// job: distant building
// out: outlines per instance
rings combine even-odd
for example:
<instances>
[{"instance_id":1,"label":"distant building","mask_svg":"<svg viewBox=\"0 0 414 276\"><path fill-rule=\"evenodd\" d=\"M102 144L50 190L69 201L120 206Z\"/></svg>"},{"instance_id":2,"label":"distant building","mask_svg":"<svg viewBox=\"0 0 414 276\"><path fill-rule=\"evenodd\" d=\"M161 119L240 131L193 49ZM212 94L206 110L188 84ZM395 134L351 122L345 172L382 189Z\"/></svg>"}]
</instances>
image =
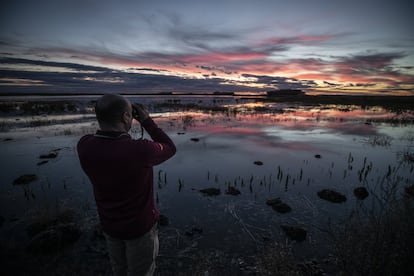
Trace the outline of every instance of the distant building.
<instances>
[{"instance_id":1,"label":"distant building","mask_svg":"<svg viewBox=\"0 0 414 276\"><path fill-rule=\"evenodd\" d=\"M277 90L267 91L266 93L268 97L293 96L297 96L306 94L301 90L299 89L279 89L281 90Z\"/></svg>"}]
</instances>

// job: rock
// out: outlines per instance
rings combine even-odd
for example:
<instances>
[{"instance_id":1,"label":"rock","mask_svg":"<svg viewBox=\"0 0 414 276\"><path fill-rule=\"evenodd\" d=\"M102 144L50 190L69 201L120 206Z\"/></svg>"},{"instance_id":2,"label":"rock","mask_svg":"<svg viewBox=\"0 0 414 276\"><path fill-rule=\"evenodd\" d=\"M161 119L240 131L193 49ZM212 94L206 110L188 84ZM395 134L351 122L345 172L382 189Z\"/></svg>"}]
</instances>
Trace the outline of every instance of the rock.
<instances>
[{"instance_id":1,"label":"rock","mask_svg":"<svg viewBox=\"0 0 414 276\"><path fill-rule=\"evenodd\" d=\"M190 140L194 142L199 142L200 139L198 138L191 138Z\"/></svg>"},{"instance_id":2,"label":"rock","mask_svg":"<svg viewBox=\"0 0 414 276\"><path fill-rule=\"evenodd\" d=\"M225 193L231 195L235 195L235 196L240 194L241 192L236 188L232 186L229 186Z\"/></svg>"},{"instance_id":3,"label":"rock","mask_svg":"<svg viewBox=\"0 0 414 276\"><path fill-rule=\"evenodd\" d=\"M31 239L27 248L29 252L36 254L52 254L62 250L68 246L72 244L78 240L81 234L79 227L72 223L68 224L63 224L57 225L45 231L43 231L38 234Z\"/></svg>"},{"instance_id":4,"label":"rock","mask_svg":"<svg viewBox=\"0 0 414 276\"><path fill-rule=\"evenodd\" d=\"M52 150L54 151L51 151L47 154L43 154L38 157L41 159L53 159L57 157L58 155L58 154L57 150Z\"/></svg>"},{"instance_id":5,"label":"rock","mask_svg":"<svg viewBox=\"0 0 414 276\"><path fill-rule=\"evenodd\" d=\"M176 134L181 135L185 135L185 132L179 132Z\"/></svg>"},{"instance_id":6,"label":"rock","mask_svg":"<svg viewBox=\"0 0 414 276\"><path fill-rule=\"evenodd\" d=\"M3 142L11 141L14 139L10 138L5 138L4 137Z\"/></svg>"},{"instance_id":7,"label":"rock","mask_svg":"<svg viewBox=\"0 0 414 276\"><path fill-rule=\"evenodd\" d=\"M255 166L256 165L261 166L263 165L263 162L261 161L254 161Z\"/></svg>"},{"instance_id":8,"label":"rock","mask_svg":"<svg viewBox=\"0 0 414 276\"><path fill-rule=\"evenodd\" d=\"M287 204L281 201L280 198L274 198L276 199L271 199L266 201L266 204L272 207L272 209L280 213L286 213L291 211L291 207Z\"/></svg>"},{"instance_id":9,"label":"rock","mask_svg":"<svg viewBox=\"0 0 414 276\"><path fill-rule=\"evenodd\" d=\"M189 237L192 237L197 234L200 235L203 233L203 229L201 227L193 226L191 230L186 230L184 234Z\"/></svg>"},{"instance_id":10,"label":"rock","mask_svg":"<svg viewBox=\"0 0 414 276\"><path fill-rule=\"evenodd\" d=\"M33 174L26 174L19 177L13 181L13 185L22 185L30 183L37 180L38 179L37 175Z\"/></svg>"},{"instance_id":11,"label":"rock","mask_svg":"<svg viewBox=\"0 0 414 276\"><path fill-rule=\"evenodd\" d=\"M368 197L369 194L367 189L364 187L358 187L354 189L353 192L356 198L360 200L363 200Z\"/></svg>"},{"instance_id":12,"label":"rock","mask_svg":"<svg viewBox=\"0 0 414 276\"><path fill-rule=\"evenodd\" d=\"M319 154L317 154L313 156L316 157L314 158L320 159L323 157Z\"/></svg>"},{"instance_id":13,"label":"rock","mask_svg":"<svg viewBox=\"0 0 414 276\"><path fill-rule=\"evenodd\" d=\"M37 166L39 166L45 164L49 162L49 160L44 160L39 162L38 161Z\"/></svg>"},{"instance_id":14,"label":"rock","mask_svg":"<svg viewBox=\"0 0 414 276\"><path fill-rule=\"evenodd\" d=\"M200 227L195 226L192 228L192 232L196 233L197 234L202 234L203 233L203 229Z\"/></svg>"},{"instance_id":15,"label":"rock","mask_svg":"<svg viewBox=\"0 0 414 276\"><path fill-rule=\"evenodd\" d=\"M346 196L334 190L324 189L317 193L320 198L334 203L341 203L346 201L347 200Z\"/></svg>"},{"instance_id":16,"label":"rock","mask_svg":"<svg viewBox=\"0 0 414 276\"><path fill-rule=\"evenodd\" d=\"M300 227L295 226L281 225L282 230L283 230L288 237L293 240L299 241L303 241L306 239L307 231Z\"/></svg>"},{"instance_id":17,"label":"rock","mask_svg":"<svg viewBox=\"0 0 414 276\"><path fill-rule=\"evenodd\" d=\"M410 197L414 197L414 185L409 185L411 186L406 186L405 189L405 194Z\"/></svg>"},{"instance_id":18,"label":"rock","mask_svg":"<svg viewBox=\"0 0 414 276\"><path fill-rule=\"evenodd\" d=\"M216 188L205 188L207 189L202 189L198 191L200 192L204 195L209 196L215 196L220 195L221 192L220 189Z\"/></svg>"},{"instance_id":19,"label":"rock","mask_svg":"<svg viewBox=\"0 0 414 276\"><path fill-rule=\"evenodd\" d=\"M169 218L167 216L160 214L159 221L159 225L162 226L168 226L169 224Z\"/></svg>"}]
</instances>

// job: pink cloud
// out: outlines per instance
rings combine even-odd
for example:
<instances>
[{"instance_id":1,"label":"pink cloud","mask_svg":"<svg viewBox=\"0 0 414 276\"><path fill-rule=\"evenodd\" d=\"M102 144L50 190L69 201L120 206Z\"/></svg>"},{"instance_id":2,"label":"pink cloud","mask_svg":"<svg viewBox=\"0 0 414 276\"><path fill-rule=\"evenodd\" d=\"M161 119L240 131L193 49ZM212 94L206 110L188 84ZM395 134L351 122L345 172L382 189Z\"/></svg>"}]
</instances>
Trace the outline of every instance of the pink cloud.
<instances>
[{"instance_id":1,"label":"pink cloud","mask_svg":"<svg viewBox=\"0 0 414 276\"><path fill-rule=\"evenodd\" d=\"M235 61L244 61L262 59L266 57L266 54L258 52L249 52L247 53L212 53L200 55L192 55L183 57L180 59L182 62L191 63L212 63L219 62L219 63Z\"/></svg>"}]
</instances>

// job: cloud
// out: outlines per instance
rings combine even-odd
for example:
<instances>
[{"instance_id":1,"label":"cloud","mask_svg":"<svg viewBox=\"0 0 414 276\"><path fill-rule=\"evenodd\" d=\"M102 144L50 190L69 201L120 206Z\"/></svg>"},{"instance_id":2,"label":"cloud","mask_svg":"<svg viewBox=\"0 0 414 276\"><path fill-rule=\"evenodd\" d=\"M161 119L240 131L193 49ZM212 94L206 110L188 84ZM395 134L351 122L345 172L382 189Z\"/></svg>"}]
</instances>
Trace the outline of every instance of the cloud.
<instances>
[{"instance_id":1,"label":"cloud","mask_svg":"<svg viewBox=\"0 0 414 276\"><path fill-rule=\"evenodd\" d=\"M304 81L293 78L280 77L263 75L246 74L242 74L243 77L253 79L251 82L252 82L264 85L270 88L277 89L305 89L310 88L316 85L317 84L312 81Z\"/></svg>"},{"instance_id":2,"label":"cloud","mask_svg":"<svg viewBox=\"0 0 414 276\"><path fill-rule=\"evenodd\" d=\"M405 53L396 52L394 53L383 53L364 55L356 55L342 58L332 64L332 68L333 68L338 80L352 82L361 86L365 86L367 87L373 84L381 83L391 87L398 88L403 85L414 85L414 75L405 73L396 65L396 60L406 57Z\"/></svg>"},{"instance_id":3,"label":"cloud","mask_svg":"<svg viewBox=\"0 0 414 276\"><path fill-rule=\"evenodd\" d=\"M5 92L14 92L19 91L18 83L41 83L43 87L29 87L25 85L20 88L25 92L31 89L35 92L81 92L90 93L118 91L128 93L151 93L171 91L182 92L192 92L197 93L217 91L263 91L263 87L269 89L280 88L308 88L315 84L310 81L302 81L291 78L265 76L267 75L242 74L243 81L230 80L222 78L212 73L211 77L206 75L205 78L192 78L187 76L167 75L172 73L167 70L161 70L149 68L129 68L125 70L117 70L109 68L72 63L67 63L14 58L1 58L0 65L29 65L33 67L28 70L15 70L8 68L3 68L0 72L2 77L1 90ZM35 66L56 68L48 71L37 70ZM202 69L216 70L218 67L207 67Z\"/></svg>"},{"instance_id":4,"label":"cloud","mask_svg":"<svg viewBox=\"0 0 414 276\"><path fill-rule=\"evenodd\" d=\"M57 62L49 61L35 60L19 58L13 58L9 57L11 58L0 58L0 64L23 65L45 66L52 67L57 68L55 69L61 68L72 69L78 71L90 71L103 72L110 71L108 68L93 66L86 65L73 63L69 63Z\"/></svg>"},{"instance_id":5,"label":"cloud","mask_svg":"<svg viewBox=\"0 0 414 276\"><path fill-rule=\"evenodd\" d=\"M196 46L198 50L186 53L146 51L119 54L92 48L77 48L71 49L58 47L27 49L26 53L33 54L39 59L23 58L8 54L2 54L0 61L3 79L16 73L20 67L23 72L30 67L42 72L41 67L49 67L48 71L54 70L67 80L61 79L51 73L45 75L32 73L31 77L22 73L21 78L25 80L41 81L53 88L68 91L74 87L80 90L119 89L135 92L147 91L151 92L174 91L199 92L224 91L260 91L278 88L307 89L329 88L334 89L356 88L386 91L392 89L398 89L414 93L414 74L410 73L412 66L400 66L397 62L410 56L406 53L398 52L371 53L343 56L315 55L311 58L289 58L287 51L296 45L319 45L333 40L340 35L309 35L273 38L261 43L249 46L232 45L227 47L218 44L214 47L198 35L189 30L182 32L182 40L186 39L193 43L207 43ZM211 37L221 37L223 41L238 35L230 36L218 33L211 33ZM61 60L67 59L75 62L64 62L46 61L56 56ZM7 82L3 82L0 90L5 91ZM13 89L17 89L19 81L14 81ZM274 59L275 52L281 56ZM13 65L18 65L13 73ZM104 64L99 66L86 64ZM50 76L50 81L45 77Z\"/></svg>"},{"instance_id":6,"label":"cloud","mask_svg":"<svg viewBox=\"0 0 414 276\"><path fill-rule=\"evenodd\" d=\"M262 45L270 45L274 44L281 45L303 45L316 44L337 38L340 35L296 35L298 36L282 37L273 37L265 39L262 43Z\"/></svg>"}]
</instances>

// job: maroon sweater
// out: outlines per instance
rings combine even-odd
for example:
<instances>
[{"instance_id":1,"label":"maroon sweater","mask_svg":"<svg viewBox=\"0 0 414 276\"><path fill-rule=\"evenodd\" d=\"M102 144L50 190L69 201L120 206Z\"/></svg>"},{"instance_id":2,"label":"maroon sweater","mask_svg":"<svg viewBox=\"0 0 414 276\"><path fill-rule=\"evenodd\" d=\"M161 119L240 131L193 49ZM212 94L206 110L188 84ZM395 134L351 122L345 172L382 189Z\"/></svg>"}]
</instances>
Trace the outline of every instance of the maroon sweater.
<instances>
[{"instance_id":1,"label":"maroon sweater","mask_svg":"<svg viewBox=\"0 0 414 276\"><path fill-rule=\"evenodd\" d=\"M148 118L141 124L153 140L134 140L127 133L98 131L95 135L85 135L78 142L77 149L81 165L93 185L95 199L101 224L104 232L113 237L126 240L137 238L149 231L159 218L159 213L154 203L153 180L153 166L161 163L172 157L176 151L174 143L155 123L152 119Z\"/></svg>"}]
</instances>

